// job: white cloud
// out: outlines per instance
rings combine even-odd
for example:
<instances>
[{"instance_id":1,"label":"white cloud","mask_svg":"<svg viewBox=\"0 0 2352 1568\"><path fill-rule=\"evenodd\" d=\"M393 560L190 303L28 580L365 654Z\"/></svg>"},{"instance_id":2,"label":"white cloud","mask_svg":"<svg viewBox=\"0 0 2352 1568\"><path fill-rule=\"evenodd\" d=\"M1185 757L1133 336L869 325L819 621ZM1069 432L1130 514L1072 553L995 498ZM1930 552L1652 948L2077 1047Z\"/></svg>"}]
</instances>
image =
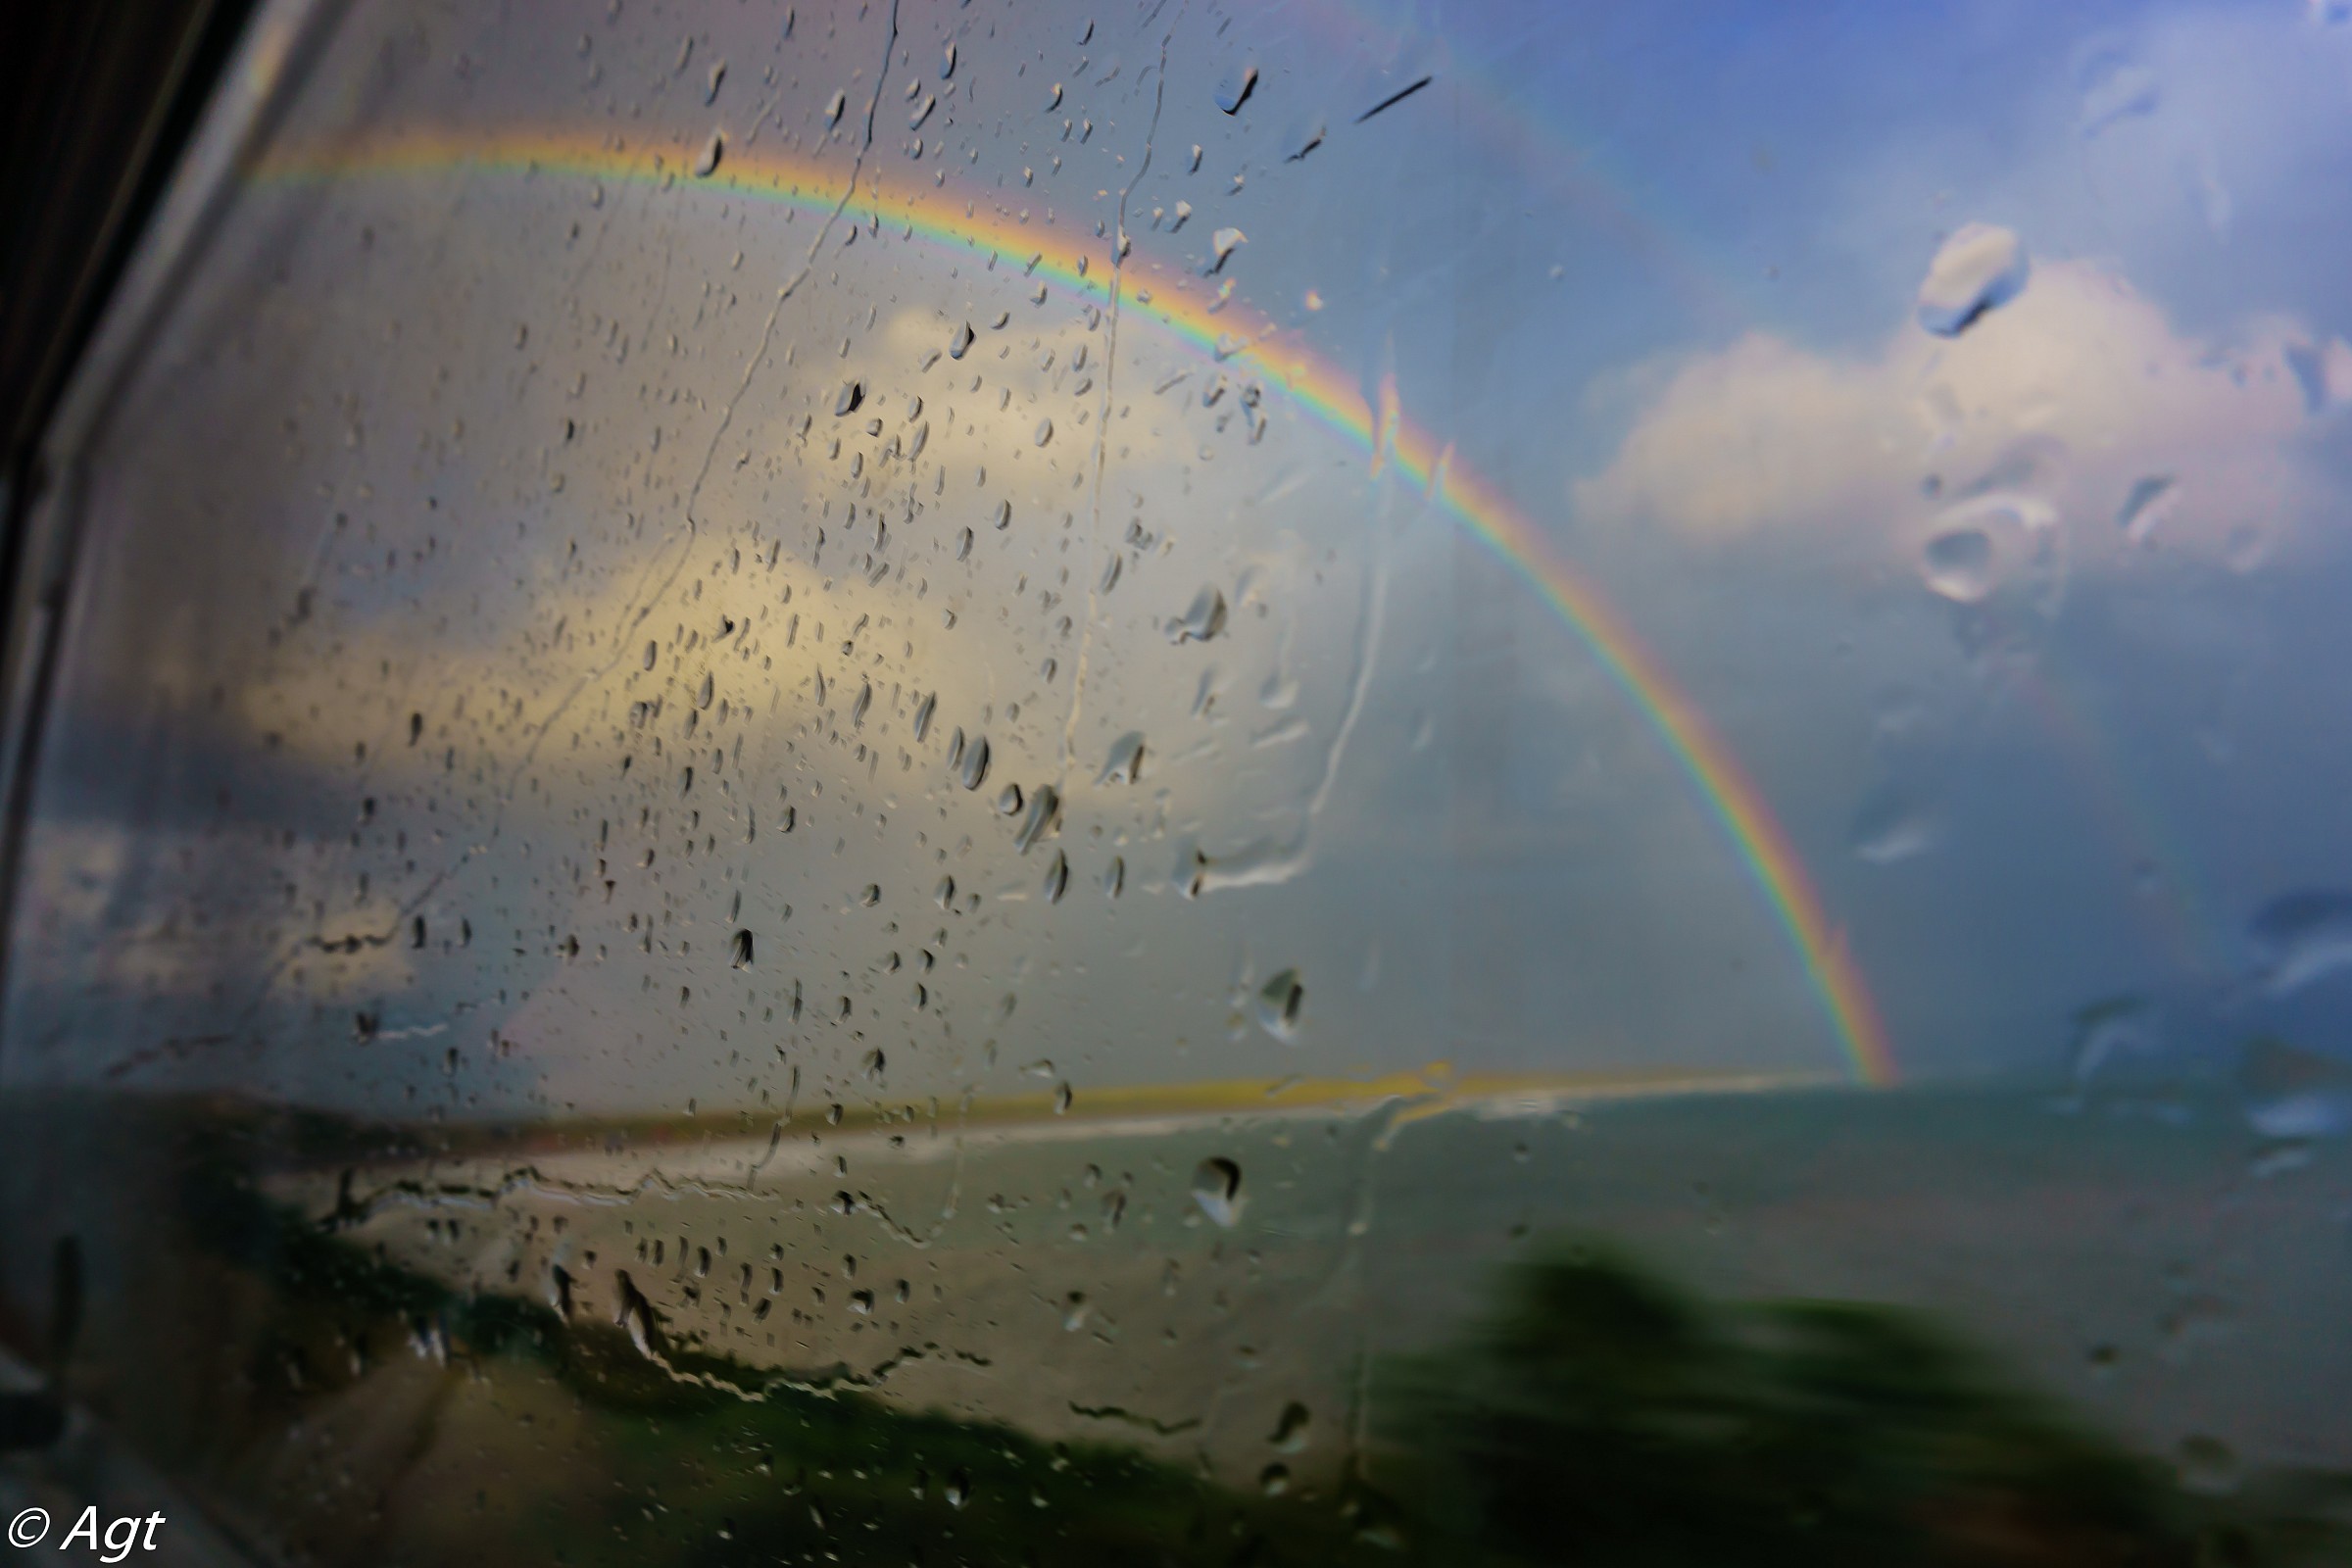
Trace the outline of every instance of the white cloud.
<instances>
[{"instance_id":1,"label":"white cloud","mask_svg":"<svg viewBox=\"0 0 2352 1568\"><path fill-rule=\"evenodd\" d=\"M1596 523L1666 528L1694 541L1720 543L1794 529L1883 538L1908 560L1976 498L1999 493L2054 512L2078 566L2140 546L2237 560L2273 545L2304 508L2314 481L2298 457L2298 434L2342 398L2352 354L2341 342L2318 346L2290 321L2258 320L2233 345L2208 342L2176 330L2162 310L2104 268L2080 261L2039 265L2022 293L1948 341L1906 321L1872 356L1831 357L1760 332L1673 368L1605 469L1573 485L1580 514ZM1595 396L1622 395L1630 379Z\"/></svg>"}]
</instances>

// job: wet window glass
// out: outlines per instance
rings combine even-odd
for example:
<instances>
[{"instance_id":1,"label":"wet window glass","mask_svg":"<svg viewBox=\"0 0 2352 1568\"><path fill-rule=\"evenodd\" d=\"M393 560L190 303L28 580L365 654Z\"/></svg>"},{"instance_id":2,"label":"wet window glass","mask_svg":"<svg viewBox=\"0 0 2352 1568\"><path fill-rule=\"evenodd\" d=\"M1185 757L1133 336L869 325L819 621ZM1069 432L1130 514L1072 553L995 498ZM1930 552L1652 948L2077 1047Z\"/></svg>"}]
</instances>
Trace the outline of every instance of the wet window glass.
<instances>
[{"instance_id":1,"label":"wet window glass","mask_svg":"<svg viewBox=\"0 0 2352 1568\"><path fill-rule=\"evenodd\" d=\"M2352 816L2346 181L2352 174L2352 11L2304 3L1820 9L1485 3L283 3L259 8L61 417L32 536L57 574L39 678L10 695L24 752L0 1048L0 1315L18 1383L63 1399L67 1437L19 1445L0 1480L67 1524L134 1467L185 1549L321 1563L2316 1562L2352 1560Z\"/></svg>"}]
</instances>

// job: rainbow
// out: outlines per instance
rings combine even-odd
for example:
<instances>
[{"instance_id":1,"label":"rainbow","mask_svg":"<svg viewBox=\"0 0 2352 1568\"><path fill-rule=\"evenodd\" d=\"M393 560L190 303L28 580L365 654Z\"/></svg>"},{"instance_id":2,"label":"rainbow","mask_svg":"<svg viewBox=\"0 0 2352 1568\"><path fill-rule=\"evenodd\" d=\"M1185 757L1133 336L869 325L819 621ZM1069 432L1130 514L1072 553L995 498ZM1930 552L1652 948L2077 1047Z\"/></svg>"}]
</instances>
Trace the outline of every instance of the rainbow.
<instances>
[{"instance_id":1,"label":"rainbow","mask_svg":"<svg viewBox=\"0 0 2352 1568\"><path fill-rule=\"evenodd\" d=\"M353 176L464 172L518 176L569 175L600 183L642 184L736 197L916 239L1021 272L1138 317L1215 359L1262 373L1298 410L1420 489L1550 605L1675 758L1790 941L1856 1079L1872 1086L1891 1085L1898 1076L1886 1026L1842 934L1832 922L1795 848L1729 746L1599 589L1554 549L1542 529L1497 489L1453 460L1452 450L1404 416L1390 383L1374 408L1351 378L1221 292L1203 299L1187 274L1165 289L1112 287L1140 265L1115 261L1109 242L1057 230L1049 204L990 208L946 186L885 194L874 176L843 198L841 161L721 145L715 168L698 174L688 149L631 148L618 138L557 130L503 128L493 131L410 130L329 145L274 151L251 166L246 178L256 184L307 184Z\"/></svg>"}]
</instances>

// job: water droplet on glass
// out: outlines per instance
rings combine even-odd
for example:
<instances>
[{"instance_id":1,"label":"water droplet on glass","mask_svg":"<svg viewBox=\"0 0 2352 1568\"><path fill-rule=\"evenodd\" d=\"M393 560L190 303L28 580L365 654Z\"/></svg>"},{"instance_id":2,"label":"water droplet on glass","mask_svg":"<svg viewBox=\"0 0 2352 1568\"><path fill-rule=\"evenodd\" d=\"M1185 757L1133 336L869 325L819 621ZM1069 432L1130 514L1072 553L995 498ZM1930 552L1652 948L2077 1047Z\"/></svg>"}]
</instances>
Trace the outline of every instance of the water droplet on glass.
<instances>
[{"instance_id":1,"label":"water droplet on glass","mask_svg":"<svg viewBox=\"0 0 2352 1568\"><path fill-rule=\"evenodd\" d=\"M1212 258L1207 270L1213 273L1221 269L1232 252L1246 241L1247 237L1239 227L1227 226L1214 230L1211 237L1212 249Z\"/></svg>"},{"instance_id":2,"label":"water droplet on glass","mask_svg":"<svg viewBox=\"0 0 2352 1568\"><path fill-rule=\"evenodd\" d=\"M2274 998L2289 994L2352 962L2352 895L2328 889L2288 893L2265 905L2250 921L2249 933L2258 956L2257 979L2261 990Z\"/></svg>"},{"instance_id":3,"label":"water droplet on glass","mask_svg":"<svg viewBox=\"0 0 2352 1568\"><path fill-rule=\"evenodd\" d=\"M1218 1155L1201 1160L1196 1168L1192 1180L1192 1196L1208 1218L1218 1226L1229 1228L1236 1223L1243 1203L1240 1192L1242 1181L1241 1168L1232 1160Z\"/></svg>"},{"instance_id":4,"label":"water droplet on glass","mask_svg":"<svg viewBox=\"0 0 2352 1568\"><path fill-rule=\"evenodd\" d=\"M1016 837L1016 849L1024 854L1054 825L1058 812L1059 799L1057 791L1051 785L1040 785L1031 794L1026 814Z\"/></svg>"},{"instance_id":5,"label":"water droplet on glass","mask_svg":"<svg viewBox=\"0 0 2352 1568\"><path fill-rule=\"evenodd\" d=\"M1256 1015L1260 1026L1277 1039L1288 1041L1296 1038L1303 1003L1303 985L1296 968L1287 968L1275 974L1260 988L1256 1000Z\"/></svg>"},{"instance_id":6,"label":"water droplet on glass","mask_svg":"<svg viewBox=\"0 0 2352 1568\"><path fill-rule=\"evenodd\" d=\"M857 410L863 401L864 391L859 381L852 380L845 383L838 394L835 411L836 416L843 416Z\"/></svg>"},{"instance_id":7,"label":"water droplet on glass","mask_svg":"<svg viewBox=\"0 0 2352 1568\"><path fill-rule=\"evenodd\" d=\"M994 512L992 520L995 528L1001 530L1008 528L1011 518L1011 509L1009 500L1001 500Z\"/></svg>"},{"instance_id":8,"label":"water droplet on glass","mask_svg":"<svg viewBox=\"0 0 2352 1568\"><path fill-rule=\"evenodd\" d=\"M629 1337L631 1344L640 1355L650 1359L655 1356L655 1326L651 1304L623 1272L618 1278L621 1302L618 1316Z\"/></svg>"},{"instance_id":9,"label":"water droplet on glass","mask_svg":"<svg viewBox=\"0 0 2352 1568\"><path fill-rule=\"evenodd\" d=\"M1258 81L1259 74L1255 65L1249 65L1228 74L1218 81L1214 95L1217 107L1227 115L1234 115L1251 95Z\"/></svg>"},{"instance_id":10,"label":"water droplet on glass","mask_svg":"<svg viewBox=\"0 0 2352 1568\"><path fill-rule=\"evenodd\" d=\"M696 693L695 702L698 709L707 710L711 706L714 695L714 675L707 670L703 676Z\"/></svg>"},{"instance_id":11,"label":"water droplet on glass","mask_svg":"<svg viewBox=\"0 0 2352 1568\"><path fill-rule=\"evenodd\" d=\"M1849 834L1850 849L1861 860L1878 865L1891 865L1932 850L1940 835L1940 823L1935 811L1902 787L1887 782L1873 790L1858 808Z\"/></svg>"},{"instance_id":12,"label":"water droplet on glass","mask_svg":"<svg viewBox=\"0 0 2352 1568\"><path fill-rule=\"evenodd\" d=\"M754 935L749 929L742 929L735 933L732 944L732 967L742 969L752 967L754 960Z\"/></svg>"},{"instance_id":13,"label":"water droplet on glass","mask_svg":"<svg viewBox=\"0 0 2352 1568\"><path fill-rule=\"evenodd\" d=\"M1041 448L1049 443L1054 433L1054 426L1051 417L1040 419L1035 429L1033 436L1034 445Z\"/></svg>"},{"instance_id":14,"label":"water droplet on glass","mask_svg":"<svg viewBox=\"0 0 2352 1568\"><path fill-rule=\"evenodd\" d=\"M968 791L977 790L985 780L990 762L990 745L985 737L974 738L963 750L960 776L962 787Z\"/></svg>"},{"instance_id":15,"label":"water droplet on glass","mask_svg":"<svg viewBox=\"0 0 2352 1568\"><path fill-rule=\"evenodd\" d=\"M1145 751L1145 738L1141 732L1128 732L1113 743L1107 760L1098 779L1099 784L1132 785L1140 780Z\"/></svg>"},{"instance_id":16,"label":"water droplet on glass","mask_svg":"<svg viewBox=\"0 0 2352 1568\"><path fill-rule=\"evenodd\" d=\"M2281 349L2281 357L2303 395L2304 413L2314 416L2324 413L2331 399L2328 362L2321 352L2308 344L2290 342Z\"/></svg>"},{"instance_id":17,"label":"water droplet on glass","mask_svg":"<svg viewBox=\"0 0 2352 1568\"><path fill-rule=\"evenodd\" d=\"M1305 1404L1295 1400L1285 1405L1269 1441L1280 1452L1298 1453L1306 1446L1311 1423L1310 1412Z\"/></svg>"},{"instance_id":18,"label":"water droplet on glass","mask_svg":"<svg viewBox=\"0 0 2352 1568\"><path fill-rule=\"evenodd\" d=\"M2352 1131L2352 1065L2268 1037L2253 1042L2247 1049L2237 1074L2247 1122L2262 1137L2279 1140L2339 1138Z\"/></svg>"},{"instance_id":19,"label":"water droplet on glass","mask_svg":"<svg viewBox=\"0 0 2352 1568\"><path fill-rule=\"evenodd\" d=\"M693 169L694 174L699 177L706 177L713 173L719 166L723 154L724 142L723 132L713 131L698 156Z\"/></svg>"},{"instance_id":20,"label":"water droplet on glass","mask_svg":"<svg viewBox=\"0 0 2352 1568\"><path fill-rule=\"evenodd\" d=\"M1203 587L1183 614L1170 624L1169 635L1172 642L1180 644L1190 641L1206 641L1215 637L1224 627L1227 616L1227 606L1220 591L1212 587Z\"/></svg>"},{"instance_id":21,"label":"water droplet on glass","mask_svg":"<svg viewBox=\"0 0 2352 1568\"><path fill-rule=\"evenodd\" d=\"M2134 543L2144 540L2154 529L2176 493L2176 482L2172 475L2146 475L2133 483L2117 514L2116 522Z\"/></svg>"},{"instance_id":22,"label":"water droplet on glass","mask_svg":"<svg viewBox=\"0 0 2352 1568\"><path fill-rule=\"evenodd\" d=\"M941 74L942 79L952 78L956 68L957 56L956 46L954 40L950 40L944 47Z\"/></svg>"},{"instance_id":23,"label":"water droplet on glass","mask_svg":"<svg viewBox=\"0 0 2352 1568\"><path fill-rule=\"evenodd\" d=\"M2075 1015L2071 1069L2077 1086L2083 1087L2104 1076L2110 1078L2137 1063L2145 1063L2157 1054L2157 1014L2145 1000L2132 994L2099 1001L2082 1009Z\"/></svg>"},{"instance_id":24,"label":"water droplet on glass","mask_svg":"<svg viewBox=\"0 0 2352 1568\"><path fill-rule=\"evenodd\" d=\"M1048 903L1058 903L1066 891L1069 874L1068 862L1064 852L1057 850L1049 865L1042 884L1042 891Z\"/></svg>"},{"instance_id":25,"label":"water droplet on glass","mask_svg":"<svg viewBox=\"0 0 2352 1568\"><path fill-rule=\"evenodd\" d=\"M845 91L837 91L829 101L826 110L826 122L829 127L838 122L846 109L847 100Z\"/></svg>"},{"instance_id":26,"label":"water droplet on glass","mask_svg":"<svg viewBox=\"0 0 2352 1568\"><path fill-rule=\"evenodd\" d=\"M1261 1472L1259 1482L1261 1490L1266 1496L1278 1496L1288 1493L1290 1485L1290 1472L1285 1465L1278 1462L1267 1465Z\"/></svg>"},{"instance_id":27,"label":"water droplet on glass","mask_svg":"<svg viewBox=\"0 0 2352 1568\"><path fill-rule=\"evenodd\" d=\"M974 330L968 321L958 324L951 337L949 352L951 359L960 360L969 349L975 338Z\"/></svg>"},{"instance_id":28,"label":"water droplet on glass","mask_svg":"<svg viewBox=\"0 0 2352 1568\"><path fill-rule=\"evenodd\" d=\"M2082 135L2089 139L2121 120L2153 114L2161 99L2159 79L2146 68L2109 49L2094 53L2076 74L2082 93L2079 122Z\"/></svg>"},{"instance_id":29,"label":"water droplet on glass","mask_svg":"<svg viewBox=\"0 0 2352 1568\"><path fill-rule=\"evenodd\" d=\"M937 697L935 692L924 697L917 706L912 721L912 738L919 744L925 740L935 711Z\"/></svg>"},{"instance_id":30,"label":"water droplet on glass","mask_svg":"<svg viewBox=\"0 0 2352 1568\"><path fill-rule=\"evenodd\" d=\"M1919 290L1916 318L1927 330L1940 336L1957 336L1987 312L2013 300L2026 284L2030 269L2025 249L2015 232L1992 224L1969 223L1950 236L1938 250Z\"/></svg>"},{"instance_id":31,"label":"water droplet on glass","mask_svg":"<svg viewBox=\"0 0 2352 1568\"><path fill-rule=\"evenodd\" d=\"M1022 808L1024 797L1018 783L1007 783L1000 793L996 802L996 810L1003 815L1011 815L1018 812Z\"/></svg>"},{"instance_id":32,"label":"water droplet on glass","mask_svg":"<svg viewBox=\"0 0 2352 1568\"><path fill-rule=\"evenodd\" d=\"M1980 527L1957 527L1935 534L1922 547L1919 564L1921 579L1932 592L1956 603L1973 604L1983 600L1995 585L1995 553L1991 537Z\"/></svg>"}]
</instances>

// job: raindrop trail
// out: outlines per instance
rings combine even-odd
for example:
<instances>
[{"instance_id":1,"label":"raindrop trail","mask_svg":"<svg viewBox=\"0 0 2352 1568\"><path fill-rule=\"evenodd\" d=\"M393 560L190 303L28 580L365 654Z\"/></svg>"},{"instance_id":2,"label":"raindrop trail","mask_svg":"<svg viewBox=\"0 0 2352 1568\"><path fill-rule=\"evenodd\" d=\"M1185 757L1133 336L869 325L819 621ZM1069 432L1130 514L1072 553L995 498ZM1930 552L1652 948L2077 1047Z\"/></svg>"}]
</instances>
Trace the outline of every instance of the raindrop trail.
<instances>
[{"instance_id":1,"label":"raindrop trail","mask_svg":"<svg viewBox=\"0 0 2352 1568\"><path fill-rule=\"evenodd\" d=\"M764 321L759 343L720 416L682 510L686 526L669 568L650 594L642 592L666 550L648 563L619 618L624 628L637 626L674 584L691 555L691 547L699 529L693 511L738 405L767 354L782 307L812 270L817 255L852 199L872 142L872 125L898 36L898 3L893 0L881 64L865 117L864 135L846 181L795 275L779 289ZM631 640L625 634L614 639L614 654L580 675L536 727L501 790L487 839L498 839L507 811L546 738L582 694L608 676L627 654ZM386 936L406 922L472 860L476 849L469 846L396 908ZM273 962L257 988L248 1013L256 1012L301 948L297 942Z\"/></svg>"},{"instance_id":2,"label":"raindrop trail","mask_svg":"<svg viewBox=\"0 0 2352 1568\"><path fill-rule=\"evenodd\" d=\"M1137 170L1120 191L1111 245L1105 347L1102 394L1096 423L1095 469L1091 508L1090 542L1099 543L1102 536L1102 503L1105 477L1118 353L1118 331L1123 298L1122 273L1125 257L1129 196L1150 170L1164 98L1167 56L1173 37L1173 20L1170 31L1162 35L1152 110ZM1060 781L1067 785L1079 724L1100 590L1090 581L1077 653L1073 661L1071 701L1062 733L1059 767Z\"/></svg>"},{"instance_id":3,"label":"raindrop trail","mask_svg":"<svg viewBox=\"0 0 2352 1568\"><path fill-rule=\"evenodd\" d=\"M1363 710L1384 633L1389 585L1389 552L1380 525L1381 503L1376 495L1370 520L1371 564L1358 612L1355 644L1351 654L1350 679L1347 703L1326 753L1321 773L1306 806L1302 827L1306 843L1311 845L1313 829L1327 803L1346 751ZM1393 375L1384 380L1384 400L1394 408L1395 391Z\"/></svg>"},{"instance_id":4,"label":"raindrop trail","mask_svg":"<svg viewBox=\"0 0 2352 1568\"><path fill-rule=\"evenodd\" d=\"M898 36L898 6L893 0L881 64L865 117L863 137L846 181L796 273L780 287L764 320L760 339L714 427L683 506L684 533L675 536L680 546L659 583L646 593L643 586L659 568L666 548L649 561L619 618L624 628L639 625L675 583L688 559L700 526L694 513L720 444L732 423L737 409L769 351L775 327L786 302L808 276L815 260L853 196L872 142L873 121ZM538 725L501 793L499 815L493 822L490 837L497 838L505 813L546 736L583 693L609 675L626 652L626 636L615 639L615 653L602 664L583 673Z\"/></svg>"},{"instance_id":5,"label":"raindrop trail","mask_svg":"<svg viewBox=\"0 0 2352 1568\"><path fill-rule=\"evenodd\" d=\"M1425 75L1382 100L1356 117L1354 122L1360 124L1410 97L1432 83L1434 76Z\"/></svg>"},{"instance_id":6,"label":"raindrop trail","mask_svg":"<svg viewBox=\"0 0 2352 1568\"><path fill-rule=\"evenodd\" d=\"M1386 440L1357 381L1265 318L1210 310L1215 301L1169 289L1145 306L1124 302L1160 329L1221 362L1252 368L1299 412L1369 455L1385 447L1402 481L1418 485L1549 605L1665 747L1758 889L1791 946L1856 1080L1875 1086L1896 1081L1896 1063L1877 1004L1796 850L1763 795L1705 714L1599 588L1565 557L1532 515L1462 463L1446 464L1448 445L1400 416ZM363 174L428 174L459 169L660 182L661 171L651 153L612 150L591 132L517 127L485 137L413 131L288 152L263 162L251 176L256 182L301 184ZM853 210L955 255L1025 257L1037 251L1037 236L1009 212L981 212L965 193L923 189L820 197L821 171L779 151L736 162L693 188L716 197L763 200L836 217ZM1043 257L1036 271L1082 296L1109 304L1110 257L1075 249Z\"/></svg>"}]
</instances>

